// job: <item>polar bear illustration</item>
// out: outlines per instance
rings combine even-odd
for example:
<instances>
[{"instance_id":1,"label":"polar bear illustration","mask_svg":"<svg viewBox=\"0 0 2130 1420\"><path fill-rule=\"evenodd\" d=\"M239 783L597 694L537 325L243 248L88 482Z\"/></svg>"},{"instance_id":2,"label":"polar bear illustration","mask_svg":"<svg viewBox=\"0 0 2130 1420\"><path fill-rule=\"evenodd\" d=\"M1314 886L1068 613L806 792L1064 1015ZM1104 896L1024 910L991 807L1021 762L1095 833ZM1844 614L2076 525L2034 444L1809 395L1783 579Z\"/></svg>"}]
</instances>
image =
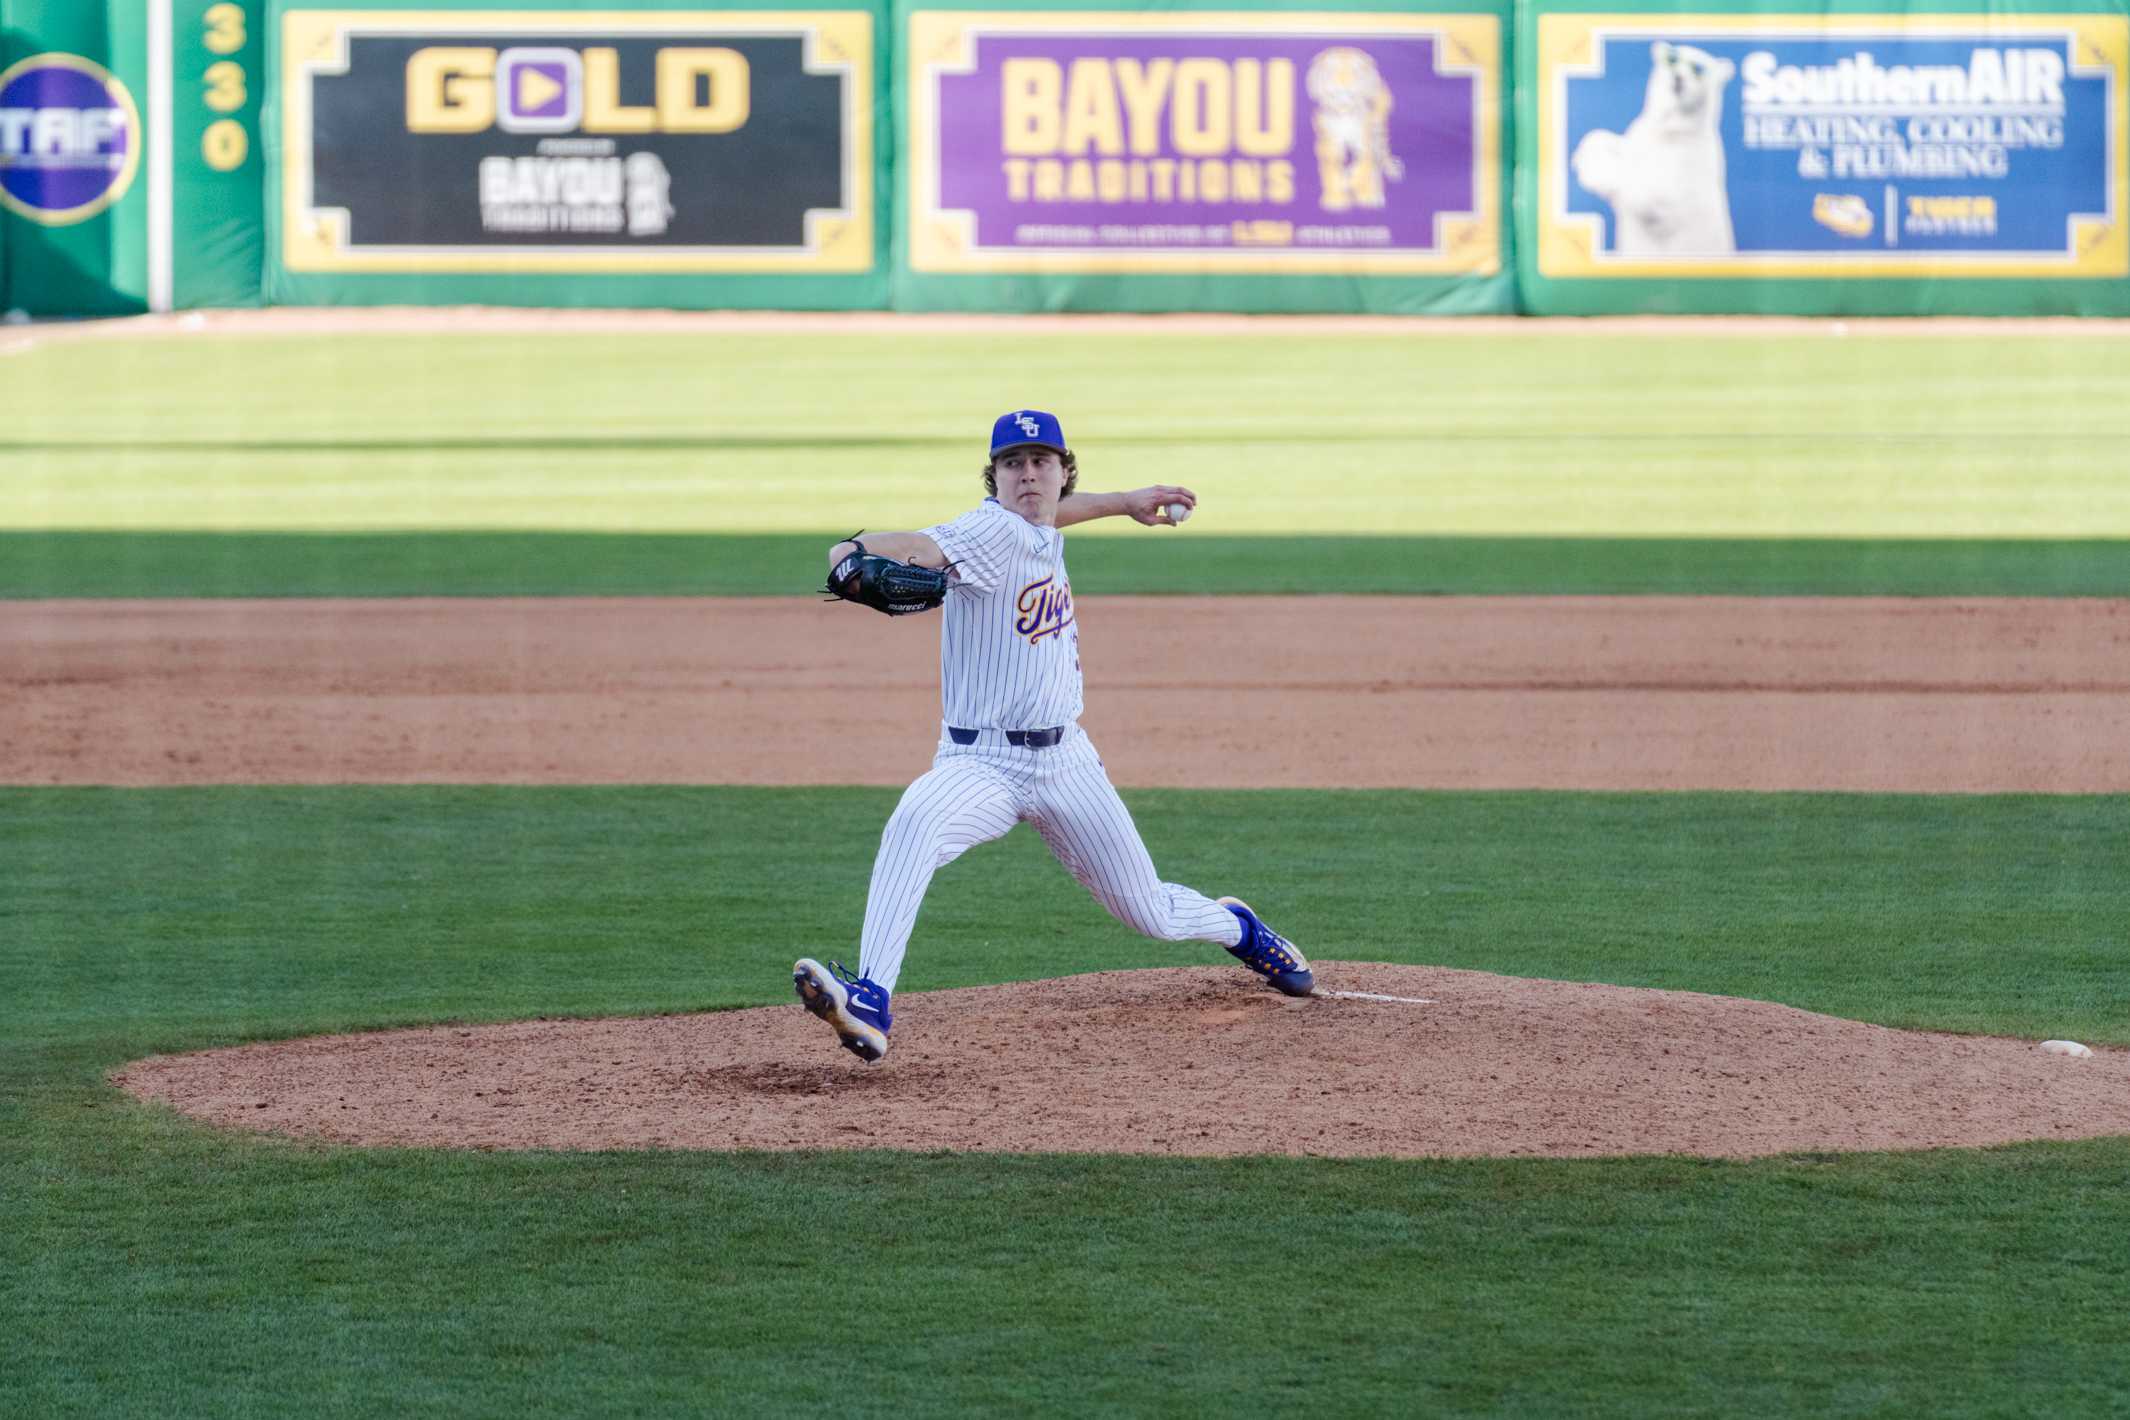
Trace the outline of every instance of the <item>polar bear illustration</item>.
<instances>
[{"instance_id":1,"label":"polar bear illustration","mask_svg":"<svg viewBox=\"0 0 2130 1420\"><path fill-rule=\"evenodd\" d=\"M1622 135L1602 130L1587 133L1577 145L1571 161L1578 184L1613 207L1613 251L1624 256L1691 256L1733 253L1736 249L1727 188L1725 153L1719 129L1724 90L1735 71L1731 62L1692 47L1658 40L1652 47L1653 64L1642 110Z\"/></svg>"},{"instance_id":2,"label":"polar bear illustration","mask_svg":"<svg viewBox=\"0 0 2130 1420\"><path fill-rule=\"evenodd\" d=\"M1336 46L1316 54L1307 71L1306 89L1315 106L1314 121L1322 207L1327 210L1385 207L1384 181L1402 179L1403 165L1390 150L1388 119L1394 104L1390 90L1369 53L1353 47Z\"/></svg>"}]
</instances>

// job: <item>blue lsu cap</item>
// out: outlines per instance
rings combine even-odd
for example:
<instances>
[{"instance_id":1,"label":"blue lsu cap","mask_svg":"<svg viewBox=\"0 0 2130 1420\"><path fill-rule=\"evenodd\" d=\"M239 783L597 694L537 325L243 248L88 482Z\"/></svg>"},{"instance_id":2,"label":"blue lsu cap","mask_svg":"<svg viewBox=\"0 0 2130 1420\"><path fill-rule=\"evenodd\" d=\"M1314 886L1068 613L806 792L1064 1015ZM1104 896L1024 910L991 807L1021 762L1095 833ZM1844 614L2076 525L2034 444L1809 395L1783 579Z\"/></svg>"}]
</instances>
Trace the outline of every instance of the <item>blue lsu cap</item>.
<instances>
[{"instance_id":1,"label":"blue lsu cap","mask_svg":"<svg viewBox=\"0 0 2130 1420\"><path fill-rule=\"evenodd\" d=\"M995 459L998 455L1012 448L1034 445L1049 448L1061 454L1070 452L1063 437L1060 423L1056 416L1048 412L1033 410L1020 410L1003 415L995 422L991 439L990 456Z\"/></svg>"}]
</instances>

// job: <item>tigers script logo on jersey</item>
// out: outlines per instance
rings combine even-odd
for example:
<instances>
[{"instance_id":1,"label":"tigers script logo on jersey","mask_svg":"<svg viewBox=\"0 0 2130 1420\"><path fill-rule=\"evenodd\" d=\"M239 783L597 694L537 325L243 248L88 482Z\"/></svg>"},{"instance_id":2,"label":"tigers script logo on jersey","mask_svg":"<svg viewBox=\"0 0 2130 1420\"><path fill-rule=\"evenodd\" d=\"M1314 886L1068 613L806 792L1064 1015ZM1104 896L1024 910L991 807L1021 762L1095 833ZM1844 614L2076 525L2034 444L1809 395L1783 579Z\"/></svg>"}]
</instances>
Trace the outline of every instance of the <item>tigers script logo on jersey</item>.
<instances>
[{"instance_id":1,"label":"tigers script logo on jersey","mask_svg":"<svg viewBox=\"0 0 2130 1420\"><path fill-rule=\"evenodd\" d=\"M1046 576L1023 586L1016 599L1016 609L1019 614L1014 630L1032 644L1062 631L1073 621L1072 602L1069 583L1057 583L1054 576Z\"/></svg>"}]
</instances>

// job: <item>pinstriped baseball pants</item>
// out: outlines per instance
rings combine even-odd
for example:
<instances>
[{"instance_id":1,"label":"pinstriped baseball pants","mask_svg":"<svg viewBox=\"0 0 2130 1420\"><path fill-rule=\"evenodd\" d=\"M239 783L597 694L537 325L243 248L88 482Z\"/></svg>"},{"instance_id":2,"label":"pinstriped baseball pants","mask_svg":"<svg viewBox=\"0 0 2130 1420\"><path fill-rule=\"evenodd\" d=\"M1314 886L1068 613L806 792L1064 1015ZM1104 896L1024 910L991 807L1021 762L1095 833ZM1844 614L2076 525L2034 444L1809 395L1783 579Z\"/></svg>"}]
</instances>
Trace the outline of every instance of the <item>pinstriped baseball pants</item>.
<instances>
[{"instance_id":1,"label":"pinstriped baseball pants","mask_svg":"<svg viewBox=\"0 0 2130 1420\"><path fill-rule=\"evenodd\" d=\"M861 940L860 973L892 992L920 907L934 873L975 845L999 838L1023 820L1032 824L1061 863L1119 921L1141 934L1163 940L1201 940L1231 947L1241 941L1241 923L1227 909L1191 888L1162 882L1125 806L1111 785L1092 742L1076 725L1062 745L1038 750L1013 747L996 731L983 731L975 745L961 746L943 736L932 768L909 787L886 826L873 869Z\"/></svg>"}]
</instances>

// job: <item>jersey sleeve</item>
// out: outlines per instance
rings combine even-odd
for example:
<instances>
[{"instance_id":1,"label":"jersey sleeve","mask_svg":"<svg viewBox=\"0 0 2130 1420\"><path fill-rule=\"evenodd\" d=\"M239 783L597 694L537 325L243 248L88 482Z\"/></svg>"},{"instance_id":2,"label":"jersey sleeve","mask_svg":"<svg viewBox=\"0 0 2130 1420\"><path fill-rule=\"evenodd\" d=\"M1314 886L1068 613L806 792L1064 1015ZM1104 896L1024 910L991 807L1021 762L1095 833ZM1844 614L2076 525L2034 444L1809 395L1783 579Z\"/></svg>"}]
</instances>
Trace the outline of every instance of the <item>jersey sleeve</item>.
<instances>
[{"instance_id":1,"label":"jersey sleeve","mask_svg":"<svg viewBox=\"0 0 2130 1420\"><path fill-rule=\"evenodd\" d=\"M1016 533L1011 521L1018 516L1005 511L999 504L987 502L947 523L925 529L951 565L954 581L980 592L991 590L1002 581L1015 545Z\"/></svg>"}]
</instances>

